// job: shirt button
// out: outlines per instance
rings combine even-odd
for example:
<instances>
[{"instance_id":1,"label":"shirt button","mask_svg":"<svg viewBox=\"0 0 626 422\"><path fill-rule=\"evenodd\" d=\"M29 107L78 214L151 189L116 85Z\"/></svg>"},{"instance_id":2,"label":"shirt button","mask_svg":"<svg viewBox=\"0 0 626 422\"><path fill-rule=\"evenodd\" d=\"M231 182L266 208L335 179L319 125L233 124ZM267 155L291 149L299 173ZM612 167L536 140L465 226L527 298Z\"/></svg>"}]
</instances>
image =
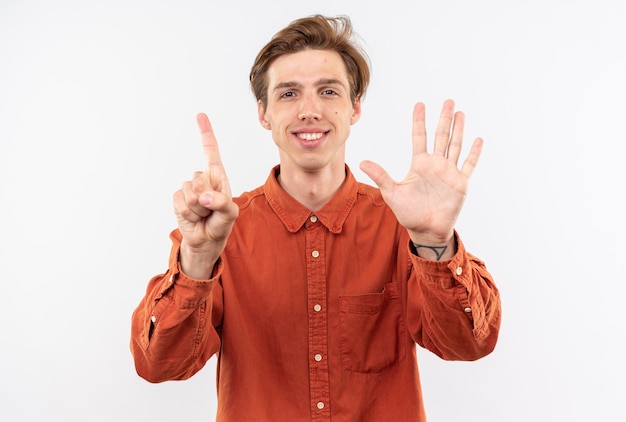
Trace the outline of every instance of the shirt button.
<instances>
[{"instance_id":1,"label":"shirt button","mask_svg":"<svg viewBox=\"0 0 626 422\"><path fill-rule=\"evenodd\" d=\"M156 318L153 314L150 319L151 319L152 323L155 323L157 319Z\"/></svg>"},{"instance_id":2,"label":"shirt button","mask_svg":"<svg viewBox=\"0 0 626 422\"><path fill-rule=\"evenodd\" d=\"M472 311L471 307L466 307L465 309L464 307L464 312L469 313Z\"/></svg>"},{"instance_id":3,"label":"shirt button","mask_svg":"<svg viewBox=\"0 0 626 422\"><path fill-rule=\"evenodd\" d=\"M317 404L317 408L321 410L321 408L322 410L325 406L323 402L318 402Z\"/></svg>"},{"instance_id":4,"label":"shirt button","mask_svg":"<svg viewBox=\"0 0 626 422\"><path fill-rule=\"evenodd\" d=\"M456 268L456 275L460 276L461 275L463 270L462 271L462 266L461 268L460 266Z\"/></svg>"},{"instance_id":5,"label":"shirt button","mask_svg":"<svg viewBox=\"0 0 626 422\"><path fill-rule=\"evenodd\" d=\"M317 312L321 311L321 305L317 304L315 304L313 308L315 312Z\"/></svg>"},{"instance_id":6,"label":"shirt button","mask_svg":"<svg viewBox=\"0 0 626 422\"><path fill-rule=\"evenodd\" d=\"M320 354L316 354L314 357L315 361L320 362L322 359L322 355Z\"/></svg>"},{"instance_id":7,"label":"shirt button","mask_svg":"<svg viewBox=\"0 0 626 422\"><path fill-rule=\"evenodd\" d=\"M319 251L316 250L312 252L312 256L315 258L318 258L320 254Z\"/></svg>"},{"instance_id":8,"label":"shirt button","mask_svg":"<svg viewBox=\"0 0 626 422\"><path fill-rule=\"evenodd\" d=\"M314 215L313 215L310 217L310 221L314 223L317 222L318 218Z\"/></svg>"}]
</instances>

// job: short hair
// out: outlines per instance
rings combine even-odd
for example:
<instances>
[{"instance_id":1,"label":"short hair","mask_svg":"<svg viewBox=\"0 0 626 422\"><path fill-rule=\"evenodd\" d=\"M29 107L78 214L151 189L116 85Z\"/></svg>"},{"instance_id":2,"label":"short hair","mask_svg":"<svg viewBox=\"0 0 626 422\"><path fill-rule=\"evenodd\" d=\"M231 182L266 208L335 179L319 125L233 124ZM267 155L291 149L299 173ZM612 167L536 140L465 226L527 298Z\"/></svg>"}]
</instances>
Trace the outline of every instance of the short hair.
<instances>
[{"instance_id":1,"label":"short hair","mask_svg":"<svg viewBox=\"0 0 626 422\"><path fill-rule=\"evenodd\" d=\"M308 49L336 51L341 57L345 65L350 87L350 96L353 104L365 95L370 80L370 62L368 56L355 40L350 18L346 16L328 17L318 14L292 21L289 25L275 34L272 38L259 52L251 69L249 77L252 90L257 100L266 108L268 99L268 87L267 72L269 67L278 57Z\"/></svg>"}]
</instances>

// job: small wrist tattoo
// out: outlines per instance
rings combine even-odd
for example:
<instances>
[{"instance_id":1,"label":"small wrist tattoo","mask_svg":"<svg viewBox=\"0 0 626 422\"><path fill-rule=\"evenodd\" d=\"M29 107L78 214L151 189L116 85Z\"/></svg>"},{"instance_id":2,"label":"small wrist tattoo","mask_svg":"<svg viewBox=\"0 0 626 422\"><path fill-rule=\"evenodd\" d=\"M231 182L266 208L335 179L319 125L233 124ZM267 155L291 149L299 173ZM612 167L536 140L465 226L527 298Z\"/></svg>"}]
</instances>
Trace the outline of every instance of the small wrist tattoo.
<instances>
[{"instance_id":1,"label":"small wrist tattoo","mask_svg":"<svg viewBox=\"0 0 626 422\"><path fill-rule=\"evenodd\" d=\"M417 253L419 248L423 248L432 250L435 253L437 260L441 260L444 254L447 249L447 246L434 246L418 244L414 242L412 242L413 245Z\"/></svg>"}]
</instances>

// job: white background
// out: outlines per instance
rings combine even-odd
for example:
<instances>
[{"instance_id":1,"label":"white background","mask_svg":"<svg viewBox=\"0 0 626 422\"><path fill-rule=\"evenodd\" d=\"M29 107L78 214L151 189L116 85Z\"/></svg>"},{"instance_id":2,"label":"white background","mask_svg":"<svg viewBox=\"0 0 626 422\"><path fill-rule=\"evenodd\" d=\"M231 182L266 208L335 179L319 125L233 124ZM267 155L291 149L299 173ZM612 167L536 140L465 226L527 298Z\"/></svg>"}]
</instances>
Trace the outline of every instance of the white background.
<instances>
[{"instance_id":1,"label":"white background","mask_svg":"<svg viewBox=\"0 0 626 422\"><path fill-rule=\"evenodd\" d=\"M348 163L361 181L369 181L357 168L362 159L374 159L400 179L409 166L411 109L415 101L425 101L431 135L443 100L452 97L467 116L467 146L476 135L486 138L484 153L471 181L470 193L457 227L469 250L486 261L502 292L503 320L500 341L493 354L475 363L443 362L422 349L418 349L427 411L431 422L626 421L624 315L624 173L623 166L626 84L626 2L620 1L361 1L138 1L0 0L0 419L8 421L211 421L215 413L215 357L190 381L149 384L136 375L129 350L130 317L152 275L165 271L170 244L167 236L175 224L170 196L196 170L203 169L203 156L195 123L196 112L207 112L213 123L235 194L262 184L278 157L269 133L259 126L247 76L256 53L274 33L294 19L314 13L349 15L373 63L373 76L361 117L348 143Z\"/></svg>"}]
</instances>

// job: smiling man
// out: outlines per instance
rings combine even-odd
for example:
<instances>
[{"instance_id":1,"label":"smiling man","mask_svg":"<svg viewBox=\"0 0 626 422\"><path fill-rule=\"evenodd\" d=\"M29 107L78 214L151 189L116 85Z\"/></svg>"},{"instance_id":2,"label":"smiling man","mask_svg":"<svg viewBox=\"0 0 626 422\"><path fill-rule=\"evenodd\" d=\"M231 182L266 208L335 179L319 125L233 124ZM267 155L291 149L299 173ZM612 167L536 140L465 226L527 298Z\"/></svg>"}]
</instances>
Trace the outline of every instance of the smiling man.
<instances>
[{"instance_id":1,"label":"smiling man","mask_svg":"<svg viewBox=\"0 0 626 422\"><path fill-rule=\"evenodd\" d=\"M459 169L458 162L462 144L464 117L451 100L444 102L434 140L433 153L427 153L424 104L416 103L413 115L413 158L405 179L396 183L379 165L365 160L360 167L378 187L356 181L345 161L345 150L351 127L361 117L361 102L369 83L369 68L365 53L354 42L349 18L313 16L294 21L274 36L258 55L249 75L257 101L259 123L270 132L279 152L279 164L272 169L264 185L233 199L209 119L204 114L197 115L208 168L195 173L173 196L178 226L171 234L173 244L167 272L153 277L132 318L131 348L138 374L150 382L187 379L200 370L213 355L218 354L218 421L426 421L416 356L417 344L446 360L477 360L493 351L499 333L501 307L498 291L483 262L467 252L454 226L464 201L470 176L480 155L483 140L477 137Z\"/></svg>"},{"instance_id":2,"label":"smiling man","mask_svg":"<svg viewBox=\"0 0 626 422\"><path fill-rule=\"evenodd\" d=\"M279 182L290 195L310 210L315 211L322 207L333 195L346 178L345 159L345 144L350 132L350 126L356 122L360 115L360 98L352 99L346 69L341 57L336 51L307 49L276 58L267 71L268 95L267 101L258 103L259 119L263 127L271 131L280 155L280 172L277 177Z\"/></svg>"}]
</instances>

